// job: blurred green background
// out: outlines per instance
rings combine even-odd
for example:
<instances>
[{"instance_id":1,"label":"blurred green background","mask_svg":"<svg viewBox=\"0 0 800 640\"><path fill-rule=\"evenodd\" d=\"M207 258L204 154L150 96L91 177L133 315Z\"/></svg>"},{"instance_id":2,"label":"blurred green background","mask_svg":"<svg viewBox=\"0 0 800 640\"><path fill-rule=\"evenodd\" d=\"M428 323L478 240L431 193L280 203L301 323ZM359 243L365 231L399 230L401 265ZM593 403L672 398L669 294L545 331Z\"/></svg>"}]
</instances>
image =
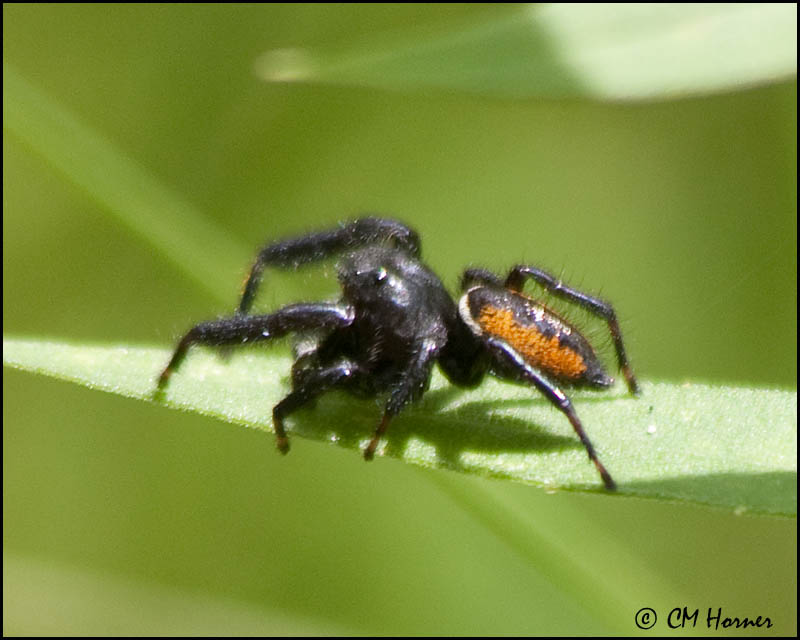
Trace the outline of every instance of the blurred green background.
<instances>
[{"instance_id":1,"label":"blurred green background","mask_svg":"<svg viewBox=\"0 0 800 640\"><path fill-rule=\"evenodd\" d=\"M3 5L3 62L219 227L220 247L237 247L241 255L206 256L230 285L228 299L219 299L52 165L41 151L5 128L3 142L3 333L78 342L170 345L192 323L231 311L249 261L262 242L371 211L397 216L421 231L425 258L452 288L467 263L502 270L519 261L534 262L614 301L637 373L647 379L793 388L796 384L796 81L670 102L613 104L578 100L498 100L443 91L405 93L333 86L263 83L252 72L258 56L271 49L321 44L343 48L356 39L427 22L491 18L502 5ZM673 607L724 609L727 616L771 616L776 634L796 634L796 520L746 517L691 506L543 492L529 487L416 469L390 459L366 465L350 451L297 440L289 457L280 460L263 434L17 372L4 370L4 633L409 634L553 634L634 632L633 613L647 605L663 616ZM320 270L271 279L258 306L333 294L336 284ZM544 570L531 560L533 547L567 555L564 570ZM192 240L195 229L188 218L175 232Z\"/></svg>"}]
</instances>

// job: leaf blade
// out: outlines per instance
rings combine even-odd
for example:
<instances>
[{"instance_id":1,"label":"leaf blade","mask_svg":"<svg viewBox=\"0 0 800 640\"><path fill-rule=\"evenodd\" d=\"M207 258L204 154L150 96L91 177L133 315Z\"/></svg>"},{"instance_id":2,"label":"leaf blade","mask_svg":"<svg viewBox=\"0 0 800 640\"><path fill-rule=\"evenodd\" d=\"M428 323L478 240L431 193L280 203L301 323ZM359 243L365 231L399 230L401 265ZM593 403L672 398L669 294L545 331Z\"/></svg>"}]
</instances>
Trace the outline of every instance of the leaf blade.
<instances>
[{"instance_id":1,"label":"leaf blade","mask_svg":"<svg viewBox=\"0 0 800 640\"><path fill-rule=\"evenodd\" d=\"M746 513L796 516L796 392L646 382L642 399L629 398L621 388L607 395L574 394L575 404L598 451L620 486L619 495L704 504ZM568 424L545 400L528 389L488 379L478 390L468 392L452 387L437 372L424 399L395 420L380 452L416 465L513 480L554 490L601 491L599 480ZM163 404L271 432L271 408L288 390L289 357L273 352L240 352L226 363L205 349L194 350L165 393ZM156 401L155 380L171 353L159 348L88 346L25 340L4 339L4 362L7 366L64 379L93 388L148 401ZM359 452L370 438L379 413L374 404L335 392L322 398L316 408L301 410L289 420L290 435L331 443Z\"/></svg>"}]
</instances>

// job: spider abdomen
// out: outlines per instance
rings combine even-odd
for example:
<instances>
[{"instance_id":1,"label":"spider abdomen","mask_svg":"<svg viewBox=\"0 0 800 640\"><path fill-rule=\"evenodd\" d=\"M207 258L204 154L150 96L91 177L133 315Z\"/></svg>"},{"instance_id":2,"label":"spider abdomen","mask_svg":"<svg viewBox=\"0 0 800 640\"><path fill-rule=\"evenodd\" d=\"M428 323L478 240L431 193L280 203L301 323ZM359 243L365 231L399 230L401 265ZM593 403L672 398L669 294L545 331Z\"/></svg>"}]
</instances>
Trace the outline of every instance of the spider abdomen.
<instances>
[{"instance_id":1,"label":"spider abdomen","mask_svg":"<svg viewBox=\"0 0 800 640\"><path fill-rule=\"evenodd\" d=\"M610 385L613 381L605 372L602 364L587 341L577 329L545 306L522 294L504 289L485 286L471 288L463 297L459 306L462 318L477 335L490 336L503 341L511 347L532 366L553 378L565 383L602 388Z\"/></svg>"}]
</instances>

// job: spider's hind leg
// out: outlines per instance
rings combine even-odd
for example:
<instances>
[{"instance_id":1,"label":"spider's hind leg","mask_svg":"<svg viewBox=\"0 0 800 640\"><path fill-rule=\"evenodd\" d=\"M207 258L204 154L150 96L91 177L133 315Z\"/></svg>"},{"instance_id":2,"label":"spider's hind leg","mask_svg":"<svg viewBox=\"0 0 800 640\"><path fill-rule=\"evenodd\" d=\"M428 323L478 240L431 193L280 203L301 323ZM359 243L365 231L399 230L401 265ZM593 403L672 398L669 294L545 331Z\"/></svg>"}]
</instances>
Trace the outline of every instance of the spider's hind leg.
<instances>
[{"instance_id":1,"label":"spider's hind leg","mask_svg":"<svg viewBox=\"0 0 800 640\"><path fill-rule=\"evenodd\" d=\"M567 286L549 273L534 266L518 265L510 271L505 281L505 287L513 291L521 292L526 280L532 279L550 293L562 299L580 306L606 321L613 339L619 366L624 375L631 394L640 395L640 388L634 375L626 353L615 311L610 303Z\"/></svg>"},{"instance_id":2,"label":"spider's hind leg","mask_svg":"<svg viewBox=\"0 0 800 640\"><path fill-rule=\"evenodd\" d=\"M462 273L460 284L460 288L463 293L470 288L477 285L502 286L503 284L502 279L487 269L479 268L467 268Z\"/></svg>"},{"instance_id":3,"label":"spider's hind leg","mask_svg":"<svg viewBox=\"0 0 800 640\"><path fill-rule=\"evenodd\" d=\"M607 490L616 491L616 484L600 460L570 400L560 388L546 376L530 364L512 347L503 341L496 338L486 336L485 341L493 362L492 371L504 378L526 382L534 386L558 409L566 416L585 448L589 457L600 475Z\"/></svg>"}]
</instances>

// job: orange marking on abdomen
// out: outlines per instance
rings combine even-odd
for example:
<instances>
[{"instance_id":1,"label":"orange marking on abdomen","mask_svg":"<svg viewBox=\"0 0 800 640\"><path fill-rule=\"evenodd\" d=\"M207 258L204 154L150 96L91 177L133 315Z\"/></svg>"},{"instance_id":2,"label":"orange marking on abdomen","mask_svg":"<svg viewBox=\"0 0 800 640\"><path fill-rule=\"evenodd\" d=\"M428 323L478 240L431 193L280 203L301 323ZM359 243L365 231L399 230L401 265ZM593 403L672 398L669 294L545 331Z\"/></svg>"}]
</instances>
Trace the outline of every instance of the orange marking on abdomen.
<instances>
[{"instance_id":1,"label":"orange marking on abdomen","mask_svg":"<svg viewBox=\"0 0 800 640\"><path fill-rule=\"evenodd\" d=\"M486 305L482 308L478 322L485 331L504 340L534 366L562 378L577 379L586 371L586 365L582 357L569 347L561 345L557 334L547 338L534 326L524 326L515 320L513 312L507 309L501 309Z\"/></svg>"}]
</instances>

